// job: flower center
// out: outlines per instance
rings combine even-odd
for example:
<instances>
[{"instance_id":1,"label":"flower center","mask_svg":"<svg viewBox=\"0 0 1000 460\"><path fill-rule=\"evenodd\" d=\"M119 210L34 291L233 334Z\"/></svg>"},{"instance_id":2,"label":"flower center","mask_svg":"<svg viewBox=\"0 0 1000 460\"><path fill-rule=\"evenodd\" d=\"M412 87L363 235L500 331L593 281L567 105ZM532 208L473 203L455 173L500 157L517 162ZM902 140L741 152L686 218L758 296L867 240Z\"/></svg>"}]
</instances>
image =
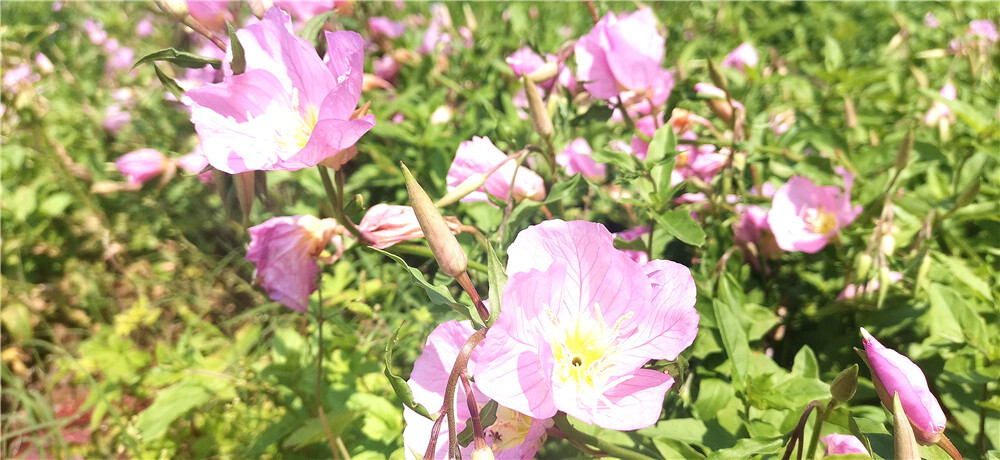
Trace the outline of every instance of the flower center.
<instances>
[{"instance_id":1,"label":"flower center","mask_svg":"<svg viewBox=\"0 0 1000 460\"><path fill-rule=\"evenodd\" d=\"M836 216L833 212L828 211L821 207L814 209L808 210L804 220L807 224L807 229L816 234L825 234L834 230L837 226Z\"/></svg>"},{"instance_id":2,"label":"flower center","mask_svg":"<svg viewBox=\"0 0 1000 460\"><path fill-rule=\"evenodd\" d=\"M291 107L280 112L287 112L274 117L275 121L280 120L282 121L274 124L273 139L284 151L297 151L302 149L307 143L318 120L318 109L312 106L308 107L304 116L301 110L298 88L292 88L292 96Z\"/></svg>"},{"instance_id":3,"label":"flower center","mask_svg":"<svg viewBox=\"0 0 1000 460\"><path fill-rule=\"evenodd\" d=\"M594 315L579 315L569 324L562 323L550 309L545 310L552 324L548 334L555 364L554 375L562 384L582 390L601 389L609 378L608 371L612 366L614 354L618 351L619 331L623 322L631 318L633 314L629 312L619 318L611 329L606 326L599 304L594 303Z\"/></svg>"},{"instance_id":4,"label":"flower center","mask_svg":"<svg viewBox=\"0 0 1000 460\"><path fill-rule=\"evenodd\" d=\"M492 451L498 453L518 446L523 444L530 430L532 422L531 417L503 406L498 406L496 413L496 420L491 426L486 429L486 439Z\"/></svg>"}]
</instances>

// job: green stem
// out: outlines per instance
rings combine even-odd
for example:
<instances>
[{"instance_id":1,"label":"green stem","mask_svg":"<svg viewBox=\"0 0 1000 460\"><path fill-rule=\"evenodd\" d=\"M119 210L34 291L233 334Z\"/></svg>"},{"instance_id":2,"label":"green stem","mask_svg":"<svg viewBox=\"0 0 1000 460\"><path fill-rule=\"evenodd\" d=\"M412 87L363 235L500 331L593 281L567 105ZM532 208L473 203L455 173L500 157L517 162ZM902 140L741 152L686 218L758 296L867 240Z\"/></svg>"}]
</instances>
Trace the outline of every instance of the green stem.
<instances>
[{"instance_id":1,"label":"green stem","mask_svg":"<svg viewBox=\"0 0 1000 460\"><path fill-rule=\"evenodd\" d=\"M833 406L833 401L827 404L826 410L818 409L817 416L815 420L813 430L810 437L810 440L807 451L807 458L812 459L814 458L818 443L820 433L822 426L829 415Z\"/></svg>"},{"instance_id":2,"label":"green stem","mask_svg":"<svg viewBox=\"0 0 1000 460\"><path fill-rule=\"evenodd\" d=\"M316 395L319 419L320 419L324 433L331 449L331 453L336 460L340 458L339 451L337 447L336 438L331 429L324 410L324 399L322 395L324 343L323 342L323 325L324 321L323 308L322 283L319 283L319 300L317 316L318 346L317 360Z\"/></svg>"},{"instance_id":3,"label":"green stem","mask_svg":"<svg viewBox=\"0 0 1000 460\"><path fill-rule=\"evenodd\" d=\"M652 457L650 457L591 435L582 432L572 426L567 418L566 413L559 412L553 417L556 427L566 435L568 439L598 448L605 453L611 456L626 460L652 460Z\"/></svg>"},{"instance_id":4,"label":"green stem","mask_svg":"<svg viewBox=\"0 0 1000 460\"><path fill-rule=\"evenodd\" d=\"M364 244L369 245L370 241L356 227L343 213L344 206L342 197L343 189L343 180L342 176L338 174L336 188L325 166L318 164L317 169L319 170L326 193L331 205L334 217L338 224L344 226L353 237Z\"/></svg>"}]
</instances>

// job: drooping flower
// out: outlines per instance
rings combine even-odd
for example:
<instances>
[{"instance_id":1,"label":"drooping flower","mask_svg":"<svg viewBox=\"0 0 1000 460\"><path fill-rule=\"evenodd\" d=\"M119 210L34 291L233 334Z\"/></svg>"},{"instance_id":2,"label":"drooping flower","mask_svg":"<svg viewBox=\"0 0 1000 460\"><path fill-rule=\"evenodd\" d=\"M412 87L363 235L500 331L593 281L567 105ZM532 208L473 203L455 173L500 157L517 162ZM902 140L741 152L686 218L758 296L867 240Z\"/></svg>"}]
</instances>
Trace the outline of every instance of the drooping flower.
<instances>
[{"instance_id":1,"label":"drooping flower","mask_svg":"<svg viewBox=\"0 0 1000 460\"><path fill-rule=\"evenodd\" d=\"M835 186L818 186L808 178L800 176L794 176L775 193L768 216L768 223L780 248L787 251L799 251L809 253L814 253L820 250L845 227L851 223L863 211L861 206L851 206L850 198L853 181L853 176L845 170L837 168L844 178L845 185L843 190Z\"/></svg>"},{"instance_id":2,"label":"drooping flower","mask_svg":"<svg viewBox=\"0 0 1000 460\"><path fill-rule=\"evenodd\" d=\"M465 141L460 144L447 175L448 191L453 190L471 176L478 174L489 174L484 186L466 196L462 201L488 201L487 193L502 200L506 199L513 180L513 198L518 201L528 199L539 201L545 197L544 180L532 171L524 167L516 166L513 161L508 161L508 156L498 149L488 137L474 137L469 141Z\"/></svg>"},{"instance_id":3,"label":"drooping flower","mask_svg":"<svg viewBox=\"0 0 1000 460\"><path fill-rule=\"evenodd\" d=\"M480 364L474 375L481 391L502 405L535 418L548 418L560 410L582 421L610 429L632 430L650 426L658 420L664 396L674 381L670 375L643 367L650 359L673 359L694 341L699 318L694 308L696 287L687 267L668 261L655 260L640 265L614 247L611 233L601 224L579 221L550 220L522 231L508 249L507 282L503 295L501 313L481 345Z\"/></svg>"},{"instance_id":4,"label":"drooping flower","mask_svg":"<svg viewBox=\"0 0 1000 460\"><path fill-rule=\"evenodd\" d=\"M414 395L414 400L430 410L436 410L442 406L448 378L460 350L469 336L475 332L469 322L448 321L435 328L428 337L422 353L416 360L408 384ZM485 428L486 442L491 448L496 459L508 459L525 460L532 459L546 438L546 428L552 425L551 420L535 419L500 405L497 411L497 420L490 426ZM407 425L403 433L406 459L422 458L429 442L433 422L421 416L408 408L404 408L404 419ZM465 428L470 417L464 385L459 384L456 388L456 429L460 432ZM443 425L439 434L434 458L447 458L448 427ZM473 350L467 368L468 374L473 374L481 362L482 346ZM479 391L477 382L470 382L477 402L481 407L491 400ZM461 448L462 458L470 458L474 446L471 442L467 447Z\"/></svg>"},{"instance_id":5,"label":"drooping flower","mask_svg":"<svg viewBox=\"0 0 1000 460\"><path fill-rule=\"evenodd\" d=\"M383 249L409 239L423 238L424 236L414 211L412 207L408 206L384 204L380 203L371 207L367 212L357 227L370 242L372 247L379 249ZM461 233L461 225L455 217L445 216L445 220L453 234Z\"/></svg>"},{"instance_id":6,"label":"drooping flower","mask_svg":"<svg viewBox=\"0 0 1000 460\"><path fill-rule=\"evenodd\" d=\"M304 311L308 310L309 296L317 289L316 278L320 268L317 261L319 256L329 243L333 242L336 248L335 258L343 251L341 236L343 229L332 219L320 219L309 215L274 217L259 225L249 228L251 241L245 258L256 264L255 278L265 289L272 300L295 310Z\"/></svg>"},{"instance_id":7,"label":"drooping flower","mask_svg":"<svg viewBox=\"0 0 1000 460\"><path fill-rule=\"evenodd\" d=\"M931 445L937 443L946 426L946 418L936 397L930 392L925 375L918 366L905 356L893 350L886 348L865 330L861 328L865 353L877 394L882 402L887 408L891 408L893 395L897 395L905 413L910 422L917 442L923 445Z\"/></svg>"},{"instance_id":8,"label":"drooping flower","mask_svg":"<svg viewBox=\"0 0 1000 460\"><path fill-rule=\"evenodd\" d=\"M825 456L840 455L857 453L867 455L868 453L861 441L856 437L852 435L846 435L833 433L819 439L827 446Z\"/></svg>"},{"instance_id":9,"label":"drooping flower","mask_svg":"<svg viewBox=\"0 0 1000 460\"><path fill-rule=\"evenodd\" d=\"M126 154L116 160L116 165L120 172L126 177L129 184L141 184L164 172L168 165L168 160L162 153L156 150L148 148L144 148Z\"/></svg>"},{"instance_id":10,"label":"drooping flower","mask_svg":"<svg viewBox=\"0 0 1000 460\"><path fill-rule=\"evenodd\" d=\"M606 166L595 162L591 156L593 152L590 146L584 138L576 138L566 146L567 147L556 156L556 162L566 169L566 173L571 175L581 173L585 177L592 180L598 180L603 179L606 173Z\"/></svg>"},{"instance_id":11,"label":"drooping flower","mask_svg":"<svg viewBox=\"0 0 1000 460\"><path fill-rule=\"evenodd\" d=\"M187 91L181 100L191 108L193 121L202 141L203 147L213 167L230 174L253 170L296 170L322 163L338 168L357 151L351 148L360 137L374 126L374 116L370 114L360 119L350 119L360 97L363 75L363 39L355 32L326 32L327 56L321 60L309 42L292 34L290 17L277 7L269 9L260 22L236 32L245 52L246 71L235 76L231 67L232 51L228 52L223 65L224 77L221 83L204 85Z\"/></svg>"},{"instance_id":12,"label":"drooping flower","mask_svg":"<svg viewBox=\"0 0 1000 460\"><path fill-rule=\"evenodd\" d=\"M750 43L744 42L726 56L720 64L724 67L728 67L743 71L745 67L755 67L760 60L756 51Z\"/></svg>"},{"instance_id":13,"label":"drooping flower","mask_svg":"<svg viewBox=\"0 0 1000 460\"><path fill-rule=\"evenodd\" d=\"M573 49L578 66L577 78L592 95L598 98L610 100L624 92L630 91L653 100L653 104L660 105L668 98L673 84L672 74L661 67L666 42L656 29L656 19L650 7L632 13L618 16L611 12L607 13L588 34L579 39Z\"/></svg>"}]
</instances>

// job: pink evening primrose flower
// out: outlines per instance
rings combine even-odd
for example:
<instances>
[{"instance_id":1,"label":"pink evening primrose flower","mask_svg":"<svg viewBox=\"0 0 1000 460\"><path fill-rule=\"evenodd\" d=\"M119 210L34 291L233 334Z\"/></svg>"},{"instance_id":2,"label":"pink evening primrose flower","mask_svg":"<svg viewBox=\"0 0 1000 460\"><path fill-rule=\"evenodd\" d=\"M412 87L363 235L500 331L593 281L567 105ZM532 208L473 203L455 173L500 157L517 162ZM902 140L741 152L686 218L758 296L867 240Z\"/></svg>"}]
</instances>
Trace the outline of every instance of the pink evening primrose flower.
<instances>
[{"instance_id":1,"label":"pink evening primrose flower","mask_svg":"<svg viewBox=\"0 0 1000 460\"><path fill-rule=\"evenodd\" d=\"M522 231L508 249L507 282L503 295L501 313L483 342L475 377L481 391L502 405L535 418L549 418L560 410L584 422L615 430L634 430L653 425L660 416L664 394L675 382L670 375L642 367L651 359L673 360L695 340L699 318L694 308L696 289L689 269L672 261L654 260L641 265L613 247L613 237L603 225L593 222L550 220Z\"/></svg>"},{"instance_id":2,"label":"pink evening primrose flower","mask_svg":"<svg viewBox=\"0 0 1000 460\"><path fill-rule=\"evenodd\" d=\"M657 105L669 98L669 90L673 85L672 75L661 67L665 49L665 41L656 28L657 21L651 9L645 8L633 13L617 16L610 11L596 24L590 32L579 39L574 47L577 64L577 80L583 83L584 88L594 96L601 99L610 99L625 91L644 93L658 100Z\"/></svg>"},{"instance_id":3,"label":"pink evening primrose flower","mask_svg":"<svg viewBox=\"0 0 1000 460\"><path fill-rule=\"evenodd\" d=\"M135 29L135 33L137 37L144 38L150 35L154 32L154 26L149 20L144 18L138 22Z\"/></svg>"},{"instance_id":4,"label":"pink evening primrose flower","mask_svg":"<svg viewBox=\"0 0 1000 460\"><path fill-rule=\"evenodd\" d=\"M120 172L126 177L129 184L142 184L165 171L168 164L168 160L163 154L156 150L148 148L144 148L136 151L130 152L117 159L115 163Z\"/></svg>"},{"instance_id":5,"label":"pink evening primrose flower","mask_svg":"<svg viewBox=\"0 0 1000 460\"><path fill-rule=\"evenodd\" d=\"M192 152L177 159L177 163L185 172L195 175L201 183L208 183L212 181L213 177L212 169L208 168L209 164L208 160L202 151L200 145Z\"/></svg>"},{"instance_id":6,"label":"pink evening primrose flower","mask_svg":"<svg viewBox=\"0 0 1000 460\"><path fill-rule=\"evenodd\" d=\"M743 71L745 67L755 67L759 61L758 55L755 49L748 42L744 42L726 56L726 58L720 63L724 67L728 67Z\"/></svg>"},{"instance_id":7,"label":"pink evening primrose flower","mask_svg":"<svg viewBox=\"0 0 1000 460\"><path fill-rule=\"evenodd\" d=\"M756 205L745 206L740 221L734 226L734 240L741 249L745 260L750 260L755 269L760 269L758 256L766 258L774 258L780 255L782 251L777 245L771 229L768 223L768 215L766 210ZM750 244L754 245L756 251L750 251Z\"/></svg>"},{"instance_id":8,"label":"pink evening primrose flower","mask_svg":"<svg viewBox=\"0 0 1000 460\"><path fill-rule=\"evenodd\" d=\"M868 455L868 452L861 441L856 437L852 435L846 435L833 433L819 439L827 446L825 456L851 454L855 453Z\"/></svg>"},{"instance_id":9,"label":"pink evening primrose flower","mask_svg":"<svg viewBox=\"0 0 1000 460\"><path fill-rule=\"evenodd\" d=\"M305 1L301 0L281 0L273 2L275 5L288 12L298 20L305 22L318 15L334 9L348 2L341 0L309 0Z\"/></svg>"},{"instance_id":10,"label":"pink evening primrose flower","mask_svg":"<svg viewBox=\"0 0 1000 460\"><path fill-rule=\"evenodd\" d=\"M591 156L593 152L590 146L584 138L576 138L566 146L567 147L556 156L556 162L565 168L567 174L572 175L580 173L585 177L592 180L600 180L604 178L606 173L606 166L595 162Z\"/></svg>"},{"instance_id":11,"label":"pink evening primrose flower","mask_svg":"<svg viewBox=\"0 0 1000 460\"><path fill-rule=\"evenodd\" d=\"M274 217L259 225L249 228L251 241L245 258L256 264L255 278L268 293L271 299L289 308L305 312L308 308L310 294L317 289L316 278L320 268L316 259L332 240L337 248L337 256L343 251L340 234L343 229L332 219L320 219L309 215Z\"/></svg>"},{"instance_id":12,"label":"pink evening primrose flower","mask_svg":"<svg viewBox=\"0 0 1000 460\"><path fill-rule=\"evenodd\" d=\"M787 251L799 251L809 253L816 253L838 234L839 230L850 224L863 211L861 206L851 206L850 197L854 176L841 168L837 168L844 178L845 186L843 191L837 186L818 186L806 177L794 176L784 185L776 191L768 217L768 223L780 248Z\"/></svg>"},{"instance_id":13,"label":"pink evening primrose flower","mask_svg":"<svg viewBox=\"0 0 1000 460\"><path fill-rule=\"evenodd\" d=\"M924 25L929 28L934 29L940 26L940 22L932 12L927 12L924 17Z\"/></svg>"},{"instance_id":14,"label":"pink evening primrose flower","mask_svg":"<svg viewBox=\"0 0 1000 460\"><path fill-rule=\"evenodd\" d=\"M231 68L232 50L228 50L223 65L224 77L221 83L204 85L187 91L181 100L191 109L192 118L210 162L217 169L232 174L253 170L296 170L322 163L337 168L350 158L353 144L375 124L374 114L358 119L349 119L359 102L363 78L363 39L355 32L324 32L328 43L326 59L321 59L310 44L292 33L290 17L276 6L267 11L260 22L236 32L245 52L246 71L235 76Z\"/></svg>"},{"instance_id":15,"label":"pink evening primrose flower","mask_svg":"<svg viewBox=\"0 0 1000 460\"><path fill-rule=\"evenodd\" d=\"M218 31L222 31L226 30L226 22L234 20L228 9L229 4L228 0L190 0L186 2L189 13L196 20L210 30Z\"/></svg>"},{"instance_id":16,"label":"pink evening primrose flower","mask_svg":"<svg viewBox=\"0 0 1000 460\"><path fill-rule=\"evenodd\" d=\"M447 381L459 351L467 339L475 331L468 321L459 322L452 320L437 326L428 337L422 353L415 362L408 384L413 393L414 400L430 410L436 410L442 406ZM496 459L527 460L533 458L546 438L546 428L552 425L551 420L538 420L502 406L497 409L497 420L490 426L484 429L487 443L491 448ZM404 407L404 418L406 425L403 434L406 459L422 458L429 443L433 422L409 409ZM464 429L470 417L464 385L459 384L456 388L456 429L460 432ZM443 424L438 438L434 458L447 458L448 428ZM481 364L482 346L473 350L466 369L472 375ZM479 391L476 382L470 382L477 402L481 407L491 400ZM473 444L461 448L462 458L472 458Z\"/></svg>"},{"instance_id":17,"label":"pink evening primrose flower","mask_svg":"<svg viewBox=\"0 0 1000 460\"><path fill-rule=\"evenodd\" d=\"M449 192L460 185L471 176L478 174L489 174L484 186L463 198L463 202L480 201L488 201L487 193L502 200L506 200L513 179L513 198L518 201L528 199L539 201L545 198L544 180L536 173L524 167L517 166L513 160L508 161L508 156L497 148L488 137L473 137L472 140L462 142L458 148L446 178Z\"/></svg>"},{"instance_id":18,"label":"pink evening primrose flower","mask_svg":"<svg viewBox=\"0 0 1000 460\"><path fill-rule=\"evenodd\" d=\"M910 422L917 442L923 445L935 445L946 426L946 418L938 401L929 389L925 375L918 366L905 356L893 350L886 348L865 330L861 328L867 361L872 373L872 379L877 393L886 408L892 407L892 395L897 395L905 413Z\"/></svg>"},{"instance_id":19,"label":"pink evening primrose flower","mask_svg":"<svg viewBox=\"0 0 1000 460\"><path fill-rule=\"evenodd\" d=\"M412 207L408 206L384 204L380 203L371 207L366 213L357 227L366 238L371 242L371 246L378 249L383 249L409 239L423 238L424 236ZM445 220L450 230L456 234L460 233L461 224L454 217L446 216Z\"/></svg>"},{"instance_id":20,"label":"pink evening primrose flower","mask_svg":"<svg viewBox=\"0 0 1000 460\"><path fill-rule=\"evenodd\" d=\"M984 38L987 41L991 43L995 42L1000 38L1000 34L992 21L984 19L970 21L968 32L968 34Z\"/></svg>"},{"instance_id":21,"label":"pink evening primrose flower","mask_svg":"<svg viewBox=\"0 0 1000 460\"><path fill-rule=\"evenodd\" d=\"M373 17L368 20L369 29L371 30L373 37L378 37L383 36L387 38L394 39L402 36L405 31L406 27L405 23L394 21L385 17Z\"/></svg>"}]
</instances>

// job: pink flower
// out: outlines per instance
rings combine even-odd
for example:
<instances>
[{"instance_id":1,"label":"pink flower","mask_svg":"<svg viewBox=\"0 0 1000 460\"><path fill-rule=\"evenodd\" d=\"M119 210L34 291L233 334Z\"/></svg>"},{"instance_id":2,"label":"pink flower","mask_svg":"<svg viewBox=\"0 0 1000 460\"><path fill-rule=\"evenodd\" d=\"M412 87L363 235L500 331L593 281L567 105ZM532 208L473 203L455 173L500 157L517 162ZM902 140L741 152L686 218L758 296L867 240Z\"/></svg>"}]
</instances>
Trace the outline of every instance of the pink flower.
<instances>
[{"instance_id":1,"label":"pink flower","mask_svg":"<svg viewBox=\"0 0 1000 460\"><path fill-rule=\"evenodd\" d=\"M334 9L344 2L331 0L311 0L307 1L299 0L281 0L273 2L276 6L289 13L300 21L306 21L318 15Z\"/></svg>"},{"instance_id":2,"label":"pink flower","mask_svg":"<svg viewBox=\"0 0 1000 460\"><path fill-rule=\"evenodd\" d=\"M872 379L877 393L885 406L891 409L893 395L897 395L914 432L917 442L923 445L935 444L946 427L946 418L936 397L930 392L925 375L918 366L905 356L893 350L886 348L865 330L861 328L867 361L872 373Z\"/></svg>"},{"instance_id":3,"label":"pink flower","mask_svg":"<svg viewBox=\"0 0 1000 460\"><path fill-rule=\"evenodd\" d=\"M722 67L728 67L743 71L745 67L755 67L759 61L759 58L754 48L748 42L744 42L735 49L729 53L721 63Z\"/></svg>"},{"instance_id":4,"label":"pink flower","mask_svg":"<svg viewBox=\"0 0 1000 460\"><path fill-rule=\"evenodd\" d=\"M129 184L141 184L158 175L165 171L168 163L167 158L157 150L146 148L127 153L116 160L116 165L120 172L126 177Z\"/></svg>"},{"instance_id":5,"label":"pink flower","mask_svg":"<svg viewBox=\"0 0 1000 460\"><path fill-rule=\"evenodd\" d=\"M343 250L339 235L343 231L333 219L321 219L308 215L271 218L262 224L249 228L251 241L245 258L256 264L255 278L265 289L272 300L295 310L307 311L310 294L318 288L315 282L320 269L317 260L324 249L332 240L337 248L337 257Z\"/></svg>"},{"instance_id":6,"label":"pink flower","mask_svg":"<svg viewBox=\"0 0 1000 460\"><path fill-rule=\"evenodd\" d=\"M414 395L414 400L432 411L442 407L447 380L459 351L469 336L475 332L468 321L458 322L453 320L444 323L435 328L428 337L422 353L416 360L408 384ZM552 425L552 421L535 419L501 406L497 409L497 419L490 427L484 427L487 442L497 459L532 459L546 438L546 428ZM406 459L421 458L428 445L433 422L404 407L404 419L407 424L403 434ZM460 432L465 428L471 415L468 408L466 391L460 383L456 388L456 429ZM448 427L445 423L440 430L434 458L447 458ZM466 369L471 376L481 363L482 346L473 350ZM477 402L481 407L491 400L479 391L477 382L470 382ZM473 448L471 443L461 449L462 458L470 458Z\"/></svg>"},{"instance_id":7,"label":"pink flower","mask_svg":"<svg viewBox=\"0 0 1000 460\"><path fill-rule=\"evenodd\" d=\"M210 30L218 31L222 31L226 30L226 22L234 20L228 9L228 0L207 0L197 1L189 0L186 2L190 14L193 18Z\"/></svg>"},{"instance_id":8,"label":"pink flower","mask_svg":"<svg viewBox=\"0 0 1000 460\"><path fill-rule=\"evenodd\" d=\"M391 54L387 54L378 59L373 60L373 70L375 75L388 82L393 82L398 75L401 68L400 64Z\"/></svg>"},{"instance_id":9,"label":"pink flower","mask_svg":"<svg viewBox=\"0 0 1000 460\"><path fill-rule=\"evenodd\" d=\"M856 453L868 455L868 452L860 440L856 437L852 435L830 434L819 439L827 446L825 456L840 455Z\"/></svg>"},{"instance_id":10,"label":"pink flower","mask_svg":"<svg viewBox=\"0 0 1000 460\"><path fill-rule=\"evenodd\" d=\"M436 51L440 51L446 54L450 54L451 50L451 35L443 31L452 28L452 22L449 10L446 6L439 3L431 4L431 20L420 45L417 50L420 54L430 54Z\"/></svg>"},{"instance_id":11,"label":"pink flower","mask_svg":"<svg viewBox=\"0 0 1000 460\"><path fill-rule=\"evenodd\" d=\"M609 11L588 34L579 39L574 48L578 68L577 79L584 83L584 88L597 98L610 99L626 90L652 97L657 106L668 98L673 82L671 74L661 67L664 51L664 40L656 29L656 19L650 7L619 17Z\"/></svg>"},{"instance_id":12,"label":"pink flower","mask_svg":"<svg viewBox=\"0 0 1000 460\"><path fill-rule=\"evenodd\" d=\"M460 144L447 175L447 184L449 192L477 173L488 175L484 186L466 196L462 201L488 201L486 192L502 200L506 199L513 180L513 198L518 201L525 199L540 201L545 197L544 180L532 171L524 167L519 167L494 145L488 137L474 137L469 141L465 141Z\"/></svg>"},{"instance_id":13,"label":"pink flower","mask_svg":"<svg viewBox=\"0 0 1000 460\"><path fill-rule=\"evenodd\" d=\"M556 162L565 168L567 174L572 175L579 173L583 174L587 178L593 180L599 180L604 178L606 173L606 166L595 162L591 157L593 151L585 139L581 138L576 138L566 146L567 147L556 156Z\"/></svg>"},{"instance_id":14,"label":"pink flower","mask_svg":"<svg viewBox=\"0 0 1000 460\"><path fill-rule=\"evenodd\" d=\"M642 368L651 359L673 360L695 340L699 318L694 308L696 289L688 268L670 261L656 260L640 265L612 246L612 235L601 224L579 221L550 220L522 231L508 250L507 280L501 312L481 346L480 363L474 374L481 391L502 405L535 418L548 418L560 410L584 422L615 430L633 430L653 425L659 417L665 392L673 385L673 378L663 372Z\"/></svg>"},{"instance_id":15,"label":"pink flower","mask_svg":"<svg viewBox=\"0 0 1000 460\"><path fill-rule=\"evenodd\" d=\"M102 123L103 128L113 134L115 134L131 121L131 117L130 112L122 111L120 106L116 104L113 104L106 109L104 119Z\"/></svg>"},{"instance_id":16,"label":"pink flower","mask_svg":"<svg viewBox=\"0 0 1000 460\"><path fill-rule=\"evenodd\" d=\"M707 182L713 178L724 165L728 157L727 153L716 152L716 146L709 144L696 145L690 144L677 144L678 153L675 157L674 168L672 172L671 181L672 186L679 184L689 177L695 177ZM682 140L696 140L697 136L692 131L688 131L679 136Z\"/></svg>"},{"instance_id":17,"label":"pink flower","mask_svg":"<svg viewBox=\"0 0 1000 460\"><path fill-rule=\"evenodd\" d=\"M734 229L734 240L743 251L745 259L752 260L755 268L760 268L755 256L749 249L749 245L754 244L756 255L768 258L778 257L782 250L777 245L771 229L768 223L768 214L762 207L754 205L750 205L745 207L740 220Z\"/></svg>"},{"instance_id":18,"label":"pink flower","mask_svg":"<svg viewBox=\"0 0 1000 460\"><path fill-rule=\"evenodd\" d=\"M204 85L187 91L181 101L191 108L193 121L202 141L202 146L213 167L231 174L252 170L295 170L323 163L336 168L351 158L351 148L360 137L374 126L374 114L359 119L349 120L360 98L363 75L363 40L356 32L326 32L328 46L326 60L321 60L309 42L292 34L290 17L278 8L270 8L260 22L240 30L237 35L245 51L246 73L234 75L230 65L232 57L229 51L223 65L224 77L221 83Z\"/></svg>"},{"instance_id":19,"label":"pink flower","mask_svg":"<svg viewBox=\"0 0 1000 460\"><path fill-rule=\"evenodd\" d=\"M35 55L34 61L40 72L44 74L48 74L53 72L55 68L53 64L45 54L40 52Z\"/></svg>"},{"instance_id":20,"label":"pink flower","mask_svg":"<svg viewBox=\"0 0 1000 460\"><path fill-rule=\"evenodd\" d=\"M942 122L949 123L953 123L956 117L952 112L948 106L941 102L935 101L926 113L923 119L924 124L928 126L935 126ZM957 92L955 86L950 83L946 83L938 93L944 98L948 100L955 100L957 96Z\"/></svg>"},{"instance_id":21,"label":"pink flower","mask_svg":"<svg viewBox=\"0 0 1000 460\"><path fill-rule=\"evenodd\" d=\"M844 178L845 186L843 191L837 186L817 186L810 179L800 176L794 176L775 193L768 217L768 223L780 248L787 251L799 251L809 253L818 252L833 238L838 234L840 229L850 224L862 210L861 206L852 207L849 200L854 176L839 168Z\"/></svg>"},{"instance_id":22,"label":"pink flower","mask_svg":"<svg viewBox=\"0 0 1000 460\"><path fill-rule=\"evenodd\" d=\"M1000 37L996 27L992 21L985 19L971 20L967 34L975 36L982 37L987 41L991 43L996 42Z\"/></svg>"},{"instance_id":23,"label":"pink flower","mask_svg":"<svg viewBox=\"0 0 1000 460\"><path fill-rule=\"evenodd\" d=\"M625 241L632 241L640 238L649 233L649 228L646 226L640 226L629 230L612 234L614 238L620 238ZM637 250L620 250L632 260L642 265L646 264L649 260L648 254L646 252Z\"/></svg>"},{"instance_id":24,"label":"pink flower","mask_svg":"<svg viewBox=\"0 0 1000 460\"><path fill-rule=\"evenodd\" d=\"M423 238L424 236L412 207L408 206L377 204L369 209L358 225L358 229L372 242L371 246L379 250L409 239ZM445 219L451 231L456 234L460 233L461 224L453 217L447 216Z\"/></svg>"},{"instance_id":25,"label":"pink flower","mask_svg":"<svg viewBox=\"0 0 1000 460\"><path fill-rule=\"evenodd\" d=\"M199 68L185 68L183 78L177 79L178 83L183 89L188 90L198 87L204 84L215 83L222 77L223 72L209 65ZM197 54L207 57L221 59L226 59L226 53L210 42L204 41L198 49ZM228 37L224 40L228 43Z\"/></svg>"},{"instance_id":26,"label":"pink flower","mask_svg":"<svg viewBox=\"0 0 1000 460\"><path fill-rule=\"evenodd\" d=\"M368 24L374 38L382 36L392 39L402 36L407 26L401 22L397 22L385 17L373 17L368 19Z\"/></svg>"},{"instance_id":27,"label":"pink flower","mask_svg":"<svg viewBox=\"0 0 1000 460\"><path fill-rule=\"evenodd\" d=\"M135 32L137 37L143 38L147 37L153 33L154 27L152 23L147 19L142 19L136 26Z\"/></svg>"},{"instance_id":28,"label":"pink flower","mask_svg":"<svg viewBox=\"0 0 1000 460\"><path fill-rule=\"evenodd\" d=\"M84 24L84 29L88 36L88 37L92 44L97 45L102 45L107 38L107 33L104 28L102 22L96 21L89 17Z\"/></svg>"},{"instance_id":29,"label":"pink flower","mask_svg":"<svg viewBox=\"0 0 1000 460\"><path fill-rule=\"evenodd\" d=\"M20 86L29 86L33 83L38 81L40 77L37 73L33 73L29 64L23 64L4 72L2 81L4 86L11 89L15 89Z\"/></svg>"},{"instance_id":30,"label":"pink flower","mask_svg":"<svg viewBox=\"0 0 1000 460\"><path fill-rule=\"evenodd\" d=\"M794 124L796 120L794 109L789 109L771 116L768 123L769 127L776 136L780 136L789 130Z\"/></svg>"},{"instance_id":31,"label":"pink flower","mask_svg":"<svg viewBox=\"0 0 1000 460\"><path fill-rule=\"evenodd\" d=\"M106 65L106 70L110 73L117 70L123 70L130 69L134 62L134 52L133 48L120 46L116 39L109 39L104 44L104 49L108 52L109 56Z\"/></svg>"},{"instance_id":32,"label":"pink flower","mask_svg":"<svg viewBox=\"0 0 1000 460\"><path fill-rule=\"evenodd\" d=\"M203 183L208 183L212 181L213 175L212 170L208 168L209 164L208 160L202 151L200 145L196 149L188 154L181 157L177 160L177 164L188 173L197 175L198 180Z\"/></svg>"},{"instance_id":33,"label":"pink flower","mask_svg":"<svg viewBox=\"0 0 1000 460\"><path fill-rule=\"evenodd\" d=\"M924 25L929 28L933 29L939 27L940 24L938 19L936 17L932 12L927 12L924 17Z\"/></svg>"},{"instance_id":34,"label":"pink flower","mask_svg":"<svg viewBox=\"0 0 1000 460\"><path fill-rule=\"evenodd\" d=\"M508 57L505 60L515 74L515 76L519 78L525 74L529 74L545 64L545 60L533 51L530 47L524 46Z\"/></svg>"},{"instance_id":35,"label":"pink flower","mask_svg":"<svg viewBox=\"0 0 1000 460\"><path fill-rule=\"evenodd\" d=\"M847 285L843 291L838 296L836 300L840 301L841 300L852 299L859 295L869 292L876 292L880 289L881 285L878 278L872 278L868 283L863 286L861 286L854 284ZM903 275L901 273L894 271L890 271L888 275L889 280L894 283L903 279Z\"/></svg>"}]
</instances>

